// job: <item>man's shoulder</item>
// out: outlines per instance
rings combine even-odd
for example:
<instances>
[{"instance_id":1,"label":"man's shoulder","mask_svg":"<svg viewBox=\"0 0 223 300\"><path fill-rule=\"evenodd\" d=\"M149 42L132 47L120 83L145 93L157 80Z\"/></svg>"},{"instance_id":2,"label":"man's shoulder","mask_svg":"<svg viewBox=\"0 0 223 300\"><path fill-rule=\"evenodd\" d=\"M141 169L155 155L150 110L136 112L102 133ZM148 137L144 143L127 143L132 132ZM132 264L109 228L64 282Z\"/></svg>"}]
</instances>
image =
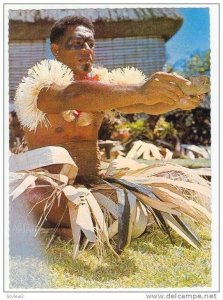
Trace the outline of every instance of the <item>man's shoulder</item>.
<instances>
[{"instance_id":1,"label":"man's shoulder","mask_svg":"<svg viewBox=\"0 0 223 300\"><path fill-rule=\"evenodd\" d=\"M16 91L15 98L15 109L20 122L23 127L27 127L30 130L35 130L39 124L42 124L48 127L49 123L46 114L37 108L37 101L40 91L44 88L48 88L54 83L60 86L66 86L74 81L73 73L70 68L59 62L55 60L44 60L35 64L32 68L28 70L28 75L23 78Z\"/></svg>"}]
</instances>

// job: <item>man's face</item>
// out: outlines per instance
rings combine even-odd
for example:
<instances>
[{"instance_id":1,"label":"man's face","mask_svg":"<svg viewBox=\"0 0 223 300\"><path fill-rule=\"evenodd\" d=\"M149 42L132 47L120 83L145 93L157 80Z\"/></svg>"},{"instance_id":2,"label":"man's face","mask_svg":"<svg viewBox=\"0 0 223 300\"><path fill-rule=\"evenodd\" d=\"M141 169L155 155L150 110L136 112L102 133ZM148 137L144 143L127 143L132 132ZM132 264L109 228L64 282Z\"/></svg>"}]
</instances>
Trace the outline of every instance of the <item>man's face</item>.
<instances>
[{"instance_id":1,"label":"man's face","mask_svg":"<svg viewBox=\"0 0 223 300\"><path fill-rule=\"evenodd\" d=\"M65 32L64 36L60 40L59 44L52 44L51 48L53 53L59 61L70 67L76 76L83 77L87 75L91 71L94 55L94 44L95 44L93 32L88 28L82 25L75 27L70 25Z\"/></svg>"}]
</instances>

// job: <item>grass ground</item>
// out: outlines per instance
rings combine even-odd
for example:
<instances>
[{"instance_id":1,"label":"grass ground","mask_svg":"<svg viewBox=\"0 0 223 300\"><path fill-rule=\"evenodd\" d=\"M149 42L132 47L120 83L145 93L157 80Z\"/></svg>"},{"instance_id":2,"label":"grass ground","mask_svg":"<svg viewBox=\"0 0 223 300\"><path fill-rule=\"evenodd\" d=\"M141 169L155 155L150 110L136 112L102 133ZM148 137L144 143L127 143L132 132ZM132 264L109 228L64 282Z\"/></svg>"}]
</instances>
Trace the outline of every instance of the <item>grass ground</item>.
<instances>
[{"instance_id":1,"label":"grass ground","mask_svg":"<svg viewBox=\"0 0 223 300\"><path fill-rule=\"evenodd\" d=\"M17 256L11 257L10 264L10 282L11 288L70 288L75 289L82 288L86 289L97 288L156 288L207 287L211 287L211 249L210 232L202 227L198 227L197 233L202 237L202 249L196 250L184 242L180 237L174 236L176 245L172 246L167 237L162 234L158 229L149 234L145 234L139 238L132 241L130 246L124 252L120 260L116 258L107 250L103 257L99 258L95 249L81 251L76 261L71 259L72 248L72 244L57 238L45 253L44 258L41 256L33 256L25 257Z\"/></svg>"}]
</instances>

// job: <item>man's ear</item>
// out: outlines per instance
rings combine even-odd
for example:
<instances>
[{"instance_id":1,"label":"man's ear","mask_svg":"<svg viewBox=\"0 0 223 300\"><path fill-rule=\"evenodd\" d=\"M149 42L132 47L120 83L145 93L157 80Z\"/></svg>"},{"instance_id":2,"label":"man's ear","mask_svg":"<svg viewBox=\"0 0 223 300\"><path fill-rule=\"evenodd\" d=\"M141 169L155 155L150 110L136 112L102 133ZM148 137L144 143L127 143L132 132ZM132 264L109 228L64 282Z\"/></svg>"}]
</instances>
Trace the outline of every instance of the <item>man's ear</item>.
<instances>
[{"instance_id":1,"label":"man's ear","mask_svg":"<svg viewBox=\"0 0 223 300\"><path fill-rule=\"evenodd\" d=\"M51 51L56 58L58 55L59 45L54 43L52 43L51 46Z\"/></svg>"}]
</instances>

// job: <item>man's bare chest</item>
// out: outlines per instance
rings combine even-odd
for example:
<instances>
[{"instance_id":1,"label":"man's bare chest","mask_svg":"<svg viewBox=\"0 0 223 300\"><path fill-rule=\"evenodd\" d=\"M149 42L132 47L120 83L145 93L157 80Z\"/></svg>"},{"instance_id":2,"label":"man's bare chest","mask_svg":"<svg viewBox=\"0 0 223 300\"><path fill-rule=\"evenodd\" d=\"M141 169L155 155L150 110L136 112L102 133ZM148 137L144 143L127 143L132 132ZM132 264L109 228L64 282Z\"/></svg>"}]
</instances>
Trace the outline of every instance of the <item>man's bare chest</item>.
<instances>
[{"instance_id":1,"label":"man's bare chest","mask_svg":"<svg viewBox=\"0 0 223 300\"><path fill-rule=\"evenodd\" d=\"M102 115L95 115L91 124L87 126L78 126L76 121L69 122L65 121L63 117L59 114L55 115L48 115L48 117L50 124L47 128L42 126L38 126L36 132L32 131L26 131L26 138L28 145L28 149L35 149L35 148L64 143L77 140L90 140L88 141L96 140L98 136L98 133L103 117Z\"/></svg>"}]
</instances>

